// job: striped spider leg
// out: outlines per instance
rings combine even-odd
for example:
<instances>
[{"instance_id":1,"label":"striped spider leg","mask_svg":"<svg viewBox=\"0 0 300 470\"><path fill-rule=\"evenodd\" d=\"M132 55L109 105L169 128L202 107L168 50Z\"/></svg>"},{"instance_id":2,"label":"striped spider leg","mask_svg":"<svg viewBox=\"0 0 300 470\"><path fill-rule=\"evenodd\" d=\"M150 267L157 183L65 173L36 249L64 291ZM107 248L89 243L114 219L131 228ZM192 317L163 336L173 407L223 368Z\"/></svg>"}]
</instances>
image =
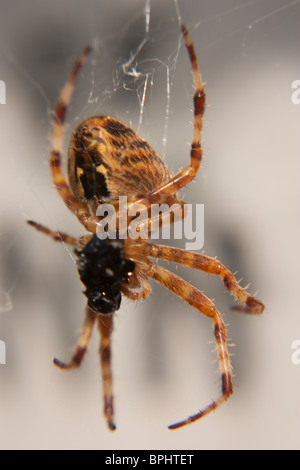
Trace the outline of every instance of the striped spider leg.
<instances>
[{"instance_id":1,"label":"striped spider leg","mask_svg":"<svg viewBox=\"0 0 300 470\"><path fill-rule=\"evenodd\" d=\"M166 246L150 244L146 241L133 242L129 238L126 242L125 255L136 263L136 268L146 276L161 284L183 300L206 316L212 319L214 327L214 332L222 384L222 392L220 397L200 411L184 420L169 426L169 429L176 429L191 423L201 418L214 410L228 399L233 393L232 375L229 355L227 345L227 333L225 325L221 315L212 302L203 293L181 278L168 270L149 261L149 258L161 259L212 274L220 276L229 292L246 307L238 307L238 309L246 313L257 314L262 314L264 310L264 305L252 296L244 289L240 287L233 274L222 264L216 259L200 254Z\"/></svg>"},{"instance_id":2,"label":"striped spider leg","mask_svg":"<svg viewBox=\"0 0 300 470\"><path fill-rule=\"evenodd\" d=\"M76 62L67 82L63 88L55 106L52 137L52 148L49 159L50 166L53 183L59 194L67 206L76 216L82 225L90 232L95 233L96 231L96 222L95 217L92 217L87 207L84 206L74 195L62 171L61 164L61 157L63 148L63 144L65 117L74 91L77 78L80 70L84 64L91 50L88 45L83 51L79 58Z\"/></svg>"},{"instance_id":3,"label":"striped spider leg","mask_svg":"<svg viewBox=\"0 0 300 470\"><path fill-rule=\"evenodd\" d=\"M167 195L174 196L176 192L188 185L195 177L200 167L203 152L201 142L202 138L203 118L205 106L205 92L194 47L189 35L187 28L181 23L181 28L185 41L186 46L191 62L193 79L195 90L193 101L194 101L194 113L193 138L191 146L191 160L189 165L163 184L157 187L150 193L129 205L129 209L134 208L136 204L142 204L147 205L165 202Z\"/></svg>"}]
</instances>

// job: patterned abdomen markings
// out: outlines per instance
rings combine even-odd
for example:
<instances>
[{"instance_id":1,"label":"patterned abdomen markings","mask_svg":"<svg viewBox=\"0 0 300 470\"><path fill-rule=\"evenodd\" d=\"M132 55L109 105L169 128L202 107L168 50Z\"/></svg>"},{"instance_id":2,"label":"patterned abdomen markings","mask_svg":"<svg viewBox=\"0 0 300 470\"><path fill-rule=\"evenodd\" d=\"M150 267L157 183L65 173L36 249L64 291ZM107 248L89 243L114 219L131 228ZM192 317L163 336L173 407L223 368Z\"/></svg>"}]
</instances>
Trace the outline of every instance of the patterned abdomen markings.
<instances>
[{"instance_id":1,"label":"patterned abdomen markings","mask_svg":"<svg viewBox=\"0 0 300 470\"><path fill-rule=\"evenodd\" d=\"M129 201L133 201L149 192L170 179L170 175L166 166L150 145L127 126L113 118L102 116L95 116L84 121L76 130L71 140L68 156L68 173L71 186L76 199L85 205L91 206L94 211L99 203L117 200L119 196L127 196Z\"/></svg>"}]
</instances>

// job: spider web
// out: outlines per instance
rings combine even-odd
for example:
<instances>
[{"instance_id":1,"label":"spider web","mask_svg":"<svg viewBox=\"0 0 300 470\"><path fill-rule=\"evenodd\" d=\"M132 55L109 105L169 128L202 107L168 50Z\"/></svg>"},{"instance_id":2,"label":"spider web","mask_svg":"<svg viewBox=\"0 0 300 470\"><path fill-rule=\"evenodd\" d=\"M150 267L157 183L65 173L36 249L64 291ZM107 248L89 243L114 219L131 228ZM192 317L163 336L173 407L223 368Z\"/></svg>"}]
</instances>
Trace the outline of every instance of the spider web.
<instances>
[{"instance_id":1,"label":"spider web","mask_svg":"<svg viewBox=\"0 0 300 470\"><path fill-rule=\"evenodd\" d=\"M144 9L126 24L117 37L111 37L104 42L95 37L93 45L96 53L93 58L90 74L91 79L89 96L86 104L78 113L75 119L80 121L83 115L88 114L87 110L92 109L95 114L120 115L119 119L125 121L139 133L145 134L144 138L149 138L151 120L156 112L156 117L162 125L160 127L160 154L164 159L168 140L171 99L171 91L176 71L178 58L181 44L180 32L178 24L173 27L173 36L175 40L171 48L165 54L164 58L158 56L163 41L161 37L164 26L169 29L175 17L165 21L156 35L152 30L151 11L152 0L146 0ZM103 52L113 49L118 45L120 56L112 64L106 54L103 62ZM137 31L130 43L130 48L124 51L123 55L121 43L126 40L126 35L130 34L132 30ZM157 113L154 103L159 95L161 100L159 109ZM112 101L114 105L112 112L109 108ZM103 77L106 73L108 78L106 83ZM119 108L117 103L121 103L122 113ZM97 76L100 69L101 77ZM125 103L125 116L123 114ZM106 72L102 69L106 67ZM138 36L142 37L138 40Z\"/></svg>"}]
</instances>

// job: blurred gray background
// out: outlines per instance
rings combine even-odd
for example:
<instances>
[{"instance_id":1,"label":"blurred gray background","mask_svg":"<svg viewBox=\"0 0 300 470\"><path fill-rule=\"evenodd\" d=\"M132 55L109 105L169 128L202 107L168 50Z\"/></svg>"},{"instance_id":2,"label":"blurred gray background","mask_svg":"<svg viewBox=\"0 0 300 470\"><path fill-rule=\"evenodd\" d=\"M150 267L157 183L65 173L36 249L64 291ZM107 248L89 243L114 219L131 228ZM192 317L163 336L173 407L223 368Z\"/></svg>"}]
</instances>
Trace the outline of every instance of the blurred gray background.
<instances>
[{"instance_id":1,"label":"blurred gray background","mask_svg":"<svg viewBox=\"0 0 300 470\"><path fill-rule=\"evenodd\" d=\"M25 225L28 217L54 229L80 236L84 231L59 198L52 186L47 161L50 147L51 113L56 98L68 75L71 65L86 43L93 44L94 52L81 74L67 120L65 150L72 130L84 118L97 113L113 115L140 132L164 158L173 173L187 164L192 133L192 81L187 54L181 39L174 0L150 1L149 34L145 26L145 1L139 0L6 1L0 0L0 79L6 83L6 105L0 105L1 139L0 206L0 338L6 345L6 365L0 365L1 394L0 405L0 449L210 449L299 448L299 403L300 367L292 363L292 342L300 338L299 301L299 192L300 105L291 103L292 82L300 78L300 1L272 0L178 0L179 11L190 32L198 57L207 95L203 141L205 157L197 180L182 192L185 202L205 204L205 253L217 257L235 273L267 306L261 319L231 311L233 300L219 279L181 268L176 271L214 300L224 317L232 344L235 392L231 400L210 416L181 430L169 431L167 426L194 413L219 395L220 387L211 322L158 285L153 285L153 293L145 302L135 304L125 299L116 317L113 342L114 382L117 431L112 433L107 430L102 414L101 381L97 354L98 338L96 330L82 369L65 374L52 365L53 356L68 360L82 323L85 300L71 252ZM124 66L147 37L148 41L124 74Z\"/></svg>"}]
</instances>

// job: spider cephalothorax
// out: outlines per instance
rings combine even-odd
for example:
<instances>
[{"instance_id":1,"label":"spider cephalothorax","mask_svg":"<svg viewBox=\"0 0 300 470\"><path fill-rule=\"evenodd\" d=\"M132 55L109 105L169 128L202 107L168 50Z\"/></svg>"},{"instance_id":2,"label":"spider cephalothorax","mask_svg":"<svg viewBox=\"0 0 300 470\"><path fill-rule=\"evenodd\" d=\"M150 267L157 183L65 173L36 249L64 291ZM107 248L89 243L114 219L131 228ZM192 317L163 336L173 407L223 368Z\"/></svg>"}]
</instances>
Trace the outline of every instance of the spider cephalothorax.
<instances>
[{"instance_id":1,"label":"spider cephalothorax","mask_svg":"<svg viewBox=\"0 0 300 470\"><path fill-rule=\"evenodd\" d=\"M85 285L88 302L83 328L72 360L66 364L56 359L54 364L64 369L71 369L80 366L88 346L94 324L96 319L101 337L100 358L102 369L104 404L104 411L110 430L115 429L111 369L111 339L113 323L113 313L119 308L122 294L133 300L145 299L151 292L148 277L161 284L212 321L221 376L221 394L216 400L191 416L170 426L170 430L175 429L195 421L206 415L227 400L233 392L232 375L227 343L227 332L222 316L213 303L201 292L179 276L151 261L161 259L219 276L230 293L245 306L238 309L247 313L260 314L264 311L264 305L242 288L228 269L216 259L201 254L149 243L148 240L137 240L129 236L124 240L99 240L96 235L99 221L97 206L108 201L118 208L116 201L120 195L126 196L128 213L136 205L141 204L146 207L145 224L147 223L150 205L160 203L171 207L174 202L183 203L177 199L177 192L193 180L200 166L202 158L202 124L205 105L205 93L194 48L186 27L181 25L183 35L191 64L195 89L194 100L194 130L190 155L190 163L183 169L171 177L165 164L145 140L140 137L129 127L113 118L105 116L95 116L86 120L77 127L71 139L68 156L68 182L61 169L61 155L63 147L64 119L74 90L76 78L90 51L89 47L84 49L57 101L53 126L53 146L49 159L53 183L68 208L72 211L89 234L77 239L63 233L51 230L33 221L28 223L57 241L72 245L77 248L78 268L81 279Z\"/></svg>"},{"instance_id":2,"label":"spider cephalothorax","mask_svg":"<svg viewBox=\"0 0 300 470\"><path fill-rule=\"evenodd\" d=\"M77 266L81 280L86 287L85 294L88 300L88 306L93 312L103 314L112 313L116 311L120 308L121 300L121 283L129 284L129 278L133 275L135 266L133 261L127 260L124 256L124 240L110 240L108 239L100 240L96 234L88 243L84 248L75 250L76 256L78 257Z\"/></svg>"}]
</instances>

